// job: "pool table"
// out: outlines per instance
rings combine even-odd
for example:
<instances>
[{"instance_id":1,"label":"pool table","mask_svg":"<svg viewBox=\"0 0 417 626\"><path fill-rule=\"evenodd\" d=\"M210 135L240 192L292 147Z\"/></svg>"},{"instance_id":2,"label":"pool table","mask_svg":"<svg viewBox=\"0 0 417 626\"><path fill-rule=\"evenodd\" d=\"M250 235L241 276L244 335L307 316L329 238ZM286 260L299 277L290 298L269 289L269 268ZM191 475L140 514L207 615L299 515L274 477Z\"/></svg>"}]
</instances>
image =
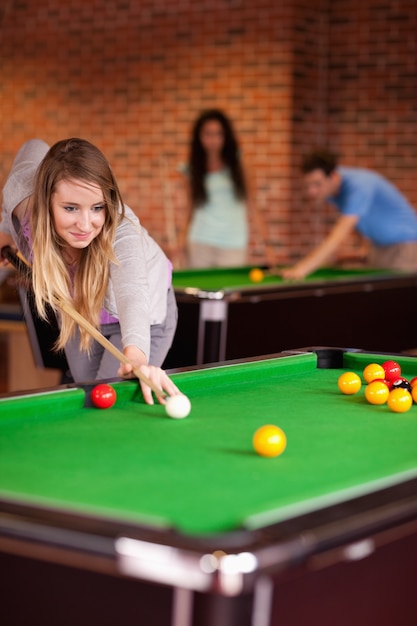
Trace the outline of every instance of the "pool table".
<instances>
[{"instance_id":1,"label":"pool table","mask_svg":"<svg viewBox=\"0 0 417 626\"><path fill-rule=\"evenodd\" d=\"M167 368L185 367L224 360L247 358L294 348L313 345L347 346L369 350L398 352L417 347L413 330L417 316L417 273L404 273L385 270L326 268L320 270L303 280L285 281L278 276L266 276L261 283L252 283L249 278L251 267L174 271L173 282L179 309L178 327L174 342L165 364Z\"/></svg>"},{"instance_id":2,"label":"pool table","mask_svg":"<svg viewBox=\"0 0 417 626\"><path fill-rule=\"evenodd\" d=\"M161 405L145 405L136 381L113 382L118 397L114 407L102 411L91 406L89 386L66 385L36 393L0 397L0 566L2 570L2 621L8 625L31 623L70 625L77 624L169 626L345 626L411 626L416 620L415 572L417 549L417 405L402 415L364 401L364 385L355 396L341 395L336 382L342 371L359 372L370 362L382 362L393 355L332 348L286 351L273 356L170 373L193 406L187 419L170 419ZM287 447L279 457L260 457L252 448L252 435L261 424L277 424L287 435ZM417 358L398 358L404 377L417 375Z\"/></svg>"}]
</instances>

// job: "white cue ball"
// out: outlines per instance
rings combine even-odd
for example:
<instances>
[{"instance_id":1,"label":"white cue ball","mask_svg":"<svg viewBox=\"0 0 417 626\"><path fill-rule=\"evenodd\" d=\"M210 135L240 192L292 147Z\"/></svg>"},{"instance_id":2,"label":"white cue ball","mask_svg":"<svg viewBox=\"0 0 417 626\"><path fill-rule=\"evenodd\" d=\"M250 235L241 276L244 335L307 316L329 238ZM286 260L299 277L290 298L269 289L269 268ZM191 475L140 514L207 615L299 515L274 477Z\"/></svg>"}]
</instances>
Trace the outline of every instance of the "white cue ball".
<instances>
[{"instance_id":1,"label":"white cue ball","mask_svg":"<svg viewBox=\"0 0 417 626\"><path fill-rule=\"evenodd\" d=\"M166 401L165 408L167 415L173 418L180 419L184 418L188 416L191 410L191 403L188 397L182 394L168 397Z\"/></svg>"}]
</instances>

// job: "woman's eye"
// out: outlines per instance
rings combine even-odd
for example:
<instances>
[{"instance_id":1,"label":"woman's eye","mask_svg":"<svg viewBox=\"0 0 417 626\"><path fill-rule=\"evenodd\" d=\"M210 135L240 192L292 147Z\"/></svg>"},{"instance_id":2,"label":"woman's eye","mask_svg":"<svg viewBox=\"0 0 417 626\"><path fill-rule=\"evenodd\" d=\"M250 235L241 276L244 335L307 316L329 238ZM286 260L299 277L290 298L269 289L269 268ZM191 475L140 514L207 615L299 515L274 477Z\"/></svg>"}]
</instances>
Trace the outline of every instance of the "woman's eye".
<instances>
[{"instance_id":1,"label":"woman's eye","mask_svg":"<svg viewBox=\"0 0 417 626\"><path fill-rule=\"evenodd\" d=\"M106 205L104 204L100 205L97 205L93 207L93 211L98 212L99 212L105 209Z\"/></svg>"},{"instance_id":2,"label":"woman's eye","mask_svg":"<svg viewBox=\"0 0 417 626\"><path fill-rule=\"evenodd\" d=\"M76 207L68 205L69 206L64 206L64 209L67 211L71 212L76 210Z\"/></svg>"}]
</instances>

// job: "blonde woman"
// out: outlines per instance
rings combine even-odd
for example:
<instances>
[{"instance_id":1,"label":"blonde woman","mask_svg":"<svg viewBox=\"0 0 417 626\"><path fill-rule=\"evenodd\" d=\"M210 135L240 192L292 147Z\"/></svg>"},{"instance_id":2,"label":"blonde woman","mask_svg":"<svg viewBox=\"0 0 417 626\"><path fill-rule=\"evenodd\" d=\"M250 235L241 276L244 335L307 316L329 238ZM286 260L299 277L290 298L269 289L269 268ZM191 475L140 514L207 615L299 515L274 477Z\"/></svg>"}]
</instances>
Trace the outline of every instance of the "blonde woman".
<instances>
[{"instance_id":1,"label":"blonde woman","mask_svg":"<svg viewBox=\"0 0 417 626\"><path fill-rule=\"evenodd\" d=\"M174 337L177 318L177 308L171 284L171 265L161 249L142 226L133 212L123 203L117 183L108 162L100 150L88 141L73 138L57 142L51 149L41 140L32 140L26 143L18 153L3 191L3 212L0 227L0 242L3 246L11 240L32 263L33 286L38 313L44 317L47 304L55 308L55 297L70 304L109 339L127 358L156 384L171 396L180 392L161 367ZM60 321L60 333L56 348L64 350L74 381L79 382L133 375L131 365L121 364L63 312L57 311ZM147 403L153 403L151 390L141 382L144 397Z\"/></svg>"}]
</instances>

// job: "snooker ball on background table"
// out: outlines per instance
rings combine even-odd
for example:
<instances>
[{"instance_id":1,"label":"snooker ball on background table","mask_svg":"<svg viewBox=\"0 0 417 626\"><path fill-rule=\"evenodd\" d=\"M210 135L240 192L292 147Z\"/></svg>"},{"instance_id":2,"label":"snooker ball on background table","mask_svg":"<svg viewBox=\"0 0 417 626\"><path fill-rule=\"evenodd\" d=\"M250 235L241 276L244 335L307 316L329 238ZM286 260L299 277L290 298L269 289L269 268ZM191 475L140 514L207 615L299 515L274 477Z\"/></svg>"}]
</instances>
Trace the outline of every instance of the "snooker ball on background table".
<instances>
[{"instance_id":1,"label":"snooker ball on background table","mask_svg":"<svg viewBox=\"0 0 417 626\"><path fill-rule=\"evenodd\" d=\"M249 279L253 282L257 283L258 282L262 282L264 278L264 272L259 268L253 268L249 273Z\"/></svg>"},{"instance_id":2,"label":"snooker ball on background table","mask_svg":"<svg viewBox=\"0 0 417 626\"><path fill-rule=\"evenodd\" d=\"M116 397L116 392L113 387L107 384L97 384L92 390L91 393L91 400L95 407L102 409L110 408L115 404L117 396Z\"/></svg>"},{"instance_id":3,"label":"snooker ball on background table","mask_svg":"<svg viewBox=\"0 0 417 626\"><path fill-rule=\"evenodd\" d=\"M255 451L261 456L272 458L280 455L285 450L287 442L286 436L282 429L274 425L268 424L258 428L253 436L253 446Z\"/></svg>"}]
</instances>

